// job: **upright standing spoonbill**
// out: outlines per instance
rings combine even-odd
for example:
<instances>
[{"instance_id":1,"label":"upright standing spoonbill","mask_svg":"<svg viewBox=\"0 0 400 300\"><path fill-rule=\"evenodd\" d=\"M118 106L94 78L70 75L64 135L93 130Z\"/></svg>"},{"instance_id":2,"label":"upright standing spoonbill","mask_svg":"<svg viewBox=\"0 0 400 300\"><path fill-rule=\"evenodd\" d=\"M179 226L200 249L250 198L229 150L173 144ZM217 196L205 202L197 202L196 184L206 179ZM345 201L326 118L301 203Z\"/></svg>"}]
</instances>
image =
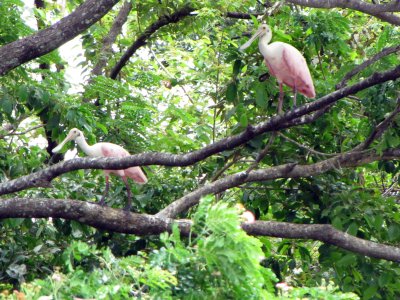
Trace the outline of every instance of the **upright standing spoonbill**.
<instances>
[{"instance_id":1,"label":"upright standing spoonbill","mask_svg":"<svg viewBox=\"0 0 400 300\"><path fill-rule=\"evenodd\" d=\"M315 98L315 92L313 82L306 61L300 52L294 47L289 44L281 42L274 42L270 44L272 33L270 28L267 24L262 24L254 35L244 44L238 50L243 50L250 46L253 41L259 36L259 49L271 74L278 80L280 92L278 106L278 114L282 114L283 94L283 89L282 85L284 84L292 88L294 93L293 106L296 107L296 101L297 91L309 98Z\"/></svg>"},{"instance_id":2,"label":"upright standing spoonbill","mask_svg":"<svg viewBox=\"0 0 400 300\"><path fill-rule=\"evenodd\" d=\"M68 141L74 140L83 151L90 157L114 157L119 158L129 156L129 152L120 146L112 143L103 142L92 145L88 145L81 130L74 128L70 130L67 136L57 147L53 149L53 152L59 152ZM131 192L128 182L128 177L139 184L143 184L147 183L147 179L140 167L135 166L122 170L105 170L106 187L103 195L99 203L101 205L105 205L105 198L109 190L109 174L114 174L120 176L126 185L127 190L128 200L124 210L129 211L132 205Z\"/></svg>"}]
</instances>

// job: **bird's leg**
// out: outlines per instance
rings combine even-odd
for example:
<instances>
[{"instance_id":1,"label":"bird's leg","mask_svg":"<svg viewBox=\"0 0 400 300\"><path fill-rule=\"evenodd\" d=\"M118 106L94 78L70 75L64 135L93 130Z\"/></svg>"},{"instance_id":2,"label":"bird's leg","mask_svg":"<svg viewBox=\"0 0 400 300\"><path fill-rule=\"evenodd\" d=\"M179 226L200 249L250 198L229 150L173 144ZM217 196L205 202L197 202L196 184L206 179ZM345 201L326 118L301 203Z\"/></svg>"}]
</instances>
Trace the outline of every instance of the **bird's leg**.
<instances>
[{"instance_id":1,"label":"bird's leg","mask_svg":"<svg viewBox=\"0 0 400 300\"><path fill-rule=\"evenodd\" d=\"M127 194L128 198L126 206L124 207L124 211L128 211L129 212L131 208L132 204L131 191L127 178L124 177L123 179L125 183L127 191Z\"/></svg>"},{"instance_id":2,"label":"bird's leg","mask_svg":"<svg viewBox=\"0 0 400 300\"><path fill-rule=\"evenodd\" d=\"M283 85L280 81L279 83L279 91L280 89L278 104L278 115L282 115L283 113L282 109L283 101L283 95L284 97L283 89Z\"/></svg>"},{"instance_id":3,"label":"bird's leg","mask_svg":"<svg viewBox=\"0 0 400 300\"><path fill-rule=\"evenodd\" d=\"M296 108L297 94L297 88L295 83L293 90L294 94L293 103L293 109Z\"/></svg>"},{"instance_id":4,"label":"bird's leg","mask_svg":"<svg viewBox=\"0 0 400 300\"><path fill-rule=\"evenodd\" d=\"M109 189L109 177L107 174L105 177L106 183L106 185L104 193L101 199L98 203L98 204L102 206L106 206L105 199L106 195L107 196Z\"/></svg>"}]
</instances>

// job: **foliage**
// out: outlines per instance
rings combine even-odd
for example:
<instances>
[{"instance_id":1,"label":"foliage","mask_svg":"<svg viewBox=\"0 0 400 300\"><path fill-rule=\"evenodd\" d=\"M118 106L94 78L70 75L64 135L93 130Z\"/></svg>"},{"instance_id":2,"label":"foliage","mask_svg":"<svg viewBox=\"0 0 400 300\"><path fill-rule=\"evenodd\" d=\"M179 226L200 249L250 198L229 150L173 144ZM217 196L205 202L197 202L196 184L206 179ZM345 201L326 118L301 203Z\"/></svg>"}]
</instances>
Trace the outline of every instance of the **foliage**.
<instances>
[{"instance_id":1,"label":"foliage","mask_svg":"<svg viewBox=\"0 0 400 300\"><path fill-rule=\"evenodd\" d=\"M150 1L135 3L122 30L114 42L102 75L92 76L89 72L103 55L100 50L122 4L117 4L113 10L73 42L73 46L57 50L13 70L0 78L0 178L2 182L29 174L50 165L60 159L51 154L51 145L61 141L70 128L77 127L84 131L89 143L105 141L123 145L131 154L156 151L179 154L197 150L220 139L241 132L249 125L254 125L275 114L279 89L275 78L271 76L263 83L257 78L267 71L255 42L244 54L237 48L247 40L243 32L253 32L263 18L273 29L273 40L292 44L303 53L311 72L318 97L331 93L349 71L387 47L397 45L400 38L399 28L357 11L333 9L325 10L286 5L279 6L269 18L265 14L270 8L257 1ZM242 299L257 298L374 299L395 299L400 297L400 288L397 283L400 269L397 264L365 257L318 242L247 236L241 229L233 203L241 202L260 219L305 224L331 224L338 229L360 238L398 246L400 242L399 183L400 162L388 160L348 169L336 168L320 175L249 183L217 195L217 204L207 197L187 214L194 222L193 234L189 240L180 237L176 230L156 237L139 237L99 231L69 220L17 219L0 220L0 287L5 293L16 288L32 298L51 295L55 298L87 297L122 299L134 296L146 298L235 298ZM268 153L260 163L259 169L286 163L313 164L328 158L330 154L349 151L367 138L375 126L391 113L397 104L399 80L373 86L338 102L313 123L285 129L272 141ZM131 184L134 196L133 211L152 214L199 187L226 175L245 171L270 140L272 135L268 132L235 149L222 152L191 166L179 168L152 166L144 167L150 183L141 187ZM43 9L29 10L20 0L2 0L0 6L0 47L35 32L38 24L50 25L76 9L83 1L67 1L65 8L55 1L46 1ZM104 189L104 177L101 171L82 170L62 175L54 180L52 189L34 189L18 192L19 197L70 199L95 202L100 199ZM161 16L175 12L185 5L196 7L196 12L176 23L161 27L129 60L115 81L108 74L139 35ZM370 146L379 153L400 146L398 116L382 136ZM376 72L389 70L400 63L399 56L394 53L377 61L349 80L349 86ZM125 202L126 193L122 180L112 179L107 205L120 209ZM260 18L240 19L227 18L227 12L261 13ZM291 108L291 90L285 87L284 112ZM274 278L290 287L287 291L278 289ZM74 59L67 58L65 54L79 49ZM298 95L300 105L312 100ZM8 297L16 299L17 295L10 293ZM279 1L264 1L272 5Z\"/></svg>"},{"instance_id":2,"label":"foliage","mask_svg":"<svg viewBox=\"0 0 400 300\"><path fill-rule=\"evenodd\" d=\"M161 247L148 254L144 252L120 258L115 257L109 248L99 249L84 242L74 241L61 255L60 265L55 266L51 275L44 279L38 279L22 284L20 292L15 291L6 298L7 293L3 292L4 299L13 299L19 293L30 299L36 299L45 295L53 299L85 298L106 299L125 299L132 296L147 299L170 299L174 298L195 299L222 299L227 298L242 299L274 299L276 277L271 270L261 266L259 262L263 258L262 243L256 238L247 235L240 227L239 210L222 202L212 204L213 198L209 196L201 202L198 210L194 216L193 239L186 241L182 240L177 226L173 228L172 234L165 233L161 235ZM327 299L358 299L357 295L339 293L332 284L328 286L315 288L296 288L282 291L280 296L290 299L297 299L306 295Z\"/></svg>"}]
</instances>

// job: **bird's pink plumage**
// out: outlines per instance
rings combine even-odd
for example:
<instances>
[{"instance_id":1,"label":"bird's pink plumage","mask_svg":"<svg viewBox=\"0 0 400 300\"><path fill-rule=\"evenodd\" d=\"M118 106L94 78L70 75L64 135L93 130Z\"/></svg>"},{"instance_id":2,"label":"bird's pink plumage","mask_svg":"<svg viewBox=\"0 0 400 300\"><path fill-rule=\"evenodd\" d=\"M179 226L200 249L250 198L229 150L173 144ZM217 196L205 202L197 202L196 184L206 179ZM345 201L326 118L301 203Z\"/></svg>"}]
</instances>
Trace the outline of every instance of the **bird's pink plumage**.
<instances>
[{"instance_id":1,"label":"bird's pink plumage","mask_svg":"<svg viewBox=\"0 0 400 300\"><path fill-rule=\"evenodd\" d=\"M128 177L135 181L135 182L139 184L143 184L147 183L147 178L143 172L140 167L135 166L122 170L105 170L106 175L111 173L123 178ZM129 156L129 152L120 146L110 143L102 143L101 147L101 151L104 157L115 157L119 158Z\"/></svg>"},{"instance_id":2,"label":"bird's pink plumage","mask_svg":"<svg viewBox=\"0 0 400 300\"><path fill-rule=\"evenodd\" d=\"M312 79L306 61L298 50L292 46L285 43L280 43L279 48L278 47L273 58L265 57L265 62L271 73L278 81L296 90L309 98L315 98L315 92ZM270 46L274 46L273 42Z\"/></svg>"}]
</instances>

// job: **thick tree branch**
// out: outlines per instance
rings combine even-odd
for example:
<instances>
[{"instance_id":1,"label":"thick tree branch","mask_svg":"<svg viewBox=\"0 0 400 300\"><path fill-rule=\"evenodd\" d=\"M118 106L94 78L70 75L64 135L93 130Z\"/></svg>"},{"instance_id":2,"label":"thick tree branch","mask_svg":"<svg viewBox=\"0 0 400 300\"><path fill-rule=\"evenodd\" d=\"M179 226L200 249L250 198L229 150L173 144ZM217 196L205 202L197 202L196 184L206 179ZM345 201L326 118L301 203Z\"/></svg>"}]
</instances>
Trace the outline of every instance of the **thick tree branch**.
<instances>
[{"instance_id":1,"label":"thick tree branch","mask_svg":"<svg viewBox=\"0 0 400 300\"><path fill-rule=\"evenodd\" d=\"M107 207L102 207L96 204L80 201L64 199L63 200L39 198L13 198L0 201L0 219L9 218L61 218L76 221L99 229L129 234L134 234L143 236L159 234L170 230L175 222L178 226L183 236L188 236L192 222L188 220L176 220L165 218L159 218L151 215L131 213ZM297 224L267 221L257 221L253 223L243 223L242 228L249 234L257 236L266 236L296 239L308 239L317 240L357 253L371 257L400 262L400 248L372 242L358 238L337 230L327 224Z\"/></svg>"},{"instance_id":2,"label":"thick tree branch","mask_svg":"<svg viewBox=\"0 0 400 300\"><path fill-rule=\"evenodd\" d=\"M214 154L237 147L249 141L255 137L266 132L290 127L290 121L297 119L300 123L306 118L305 114L322 109L334 103L342 98L374 85L380 83L400 77L400 65L394 69L381 73L376 73L362 81L352 86L341 89L325 96L315 101L292 110L280 116L275 116L260 124L255 126L250 126L243 132L234 136L222 139L199 150L183 154L153 153L146 153L134 155L119 159L113 158L89 158L75 159L65 162L60 163L40 171L0 184L0 195L11 193L34 187L49 187L52 179L64 173L80 169L124 169L133 166L155 165L174 166L186 166L194 164Z\"/></svg>"},{"instance_id":3,"label":"thick tree branch","mask_svg":"<svg viewBox=\"0 0 400 300\"><path fill-rule=\"evenodd\" d=\"M73 12L69 15L53 25L32 35L10 43L0 48L0 75L3 75L14 68L24 63L48 53L56 49L63 44L80 34L103 17L119 0L87 0Z\"/></svg>"},{"instance_id":4,"label":"thick tree branch","mask_svg":"<svg viewBox=\"0 0 400 300\"><path fill-rule=\"evenodd\" d=\"M400 12L400 3L398 0L394 0L387 4L373 4L369 3L359 0L286 0L286 2L303 6L308 7L329 9L332 8L338 8L351 9L359 11L376 17L388 22L396 25L400 25L400 17L390 13L393 12Z\"/></svg>"},{"instance_id":5,"label":"thick tree branch","mask_svg":"<svg viewBox=\"0 0 400 300\"><path fill-rule=\"evenodd\" d=\"M358 238L338 230L328 224L296 224L280 222L266 221L258 221L253 223L246 223L242 224L242 228L249 234L257 236L267 236L283 238L298 239L309 239L322 241L322 242L336 246L346 250L367 256L377 258L398 262L400 261L400 248L383 244L373 242Z\"/></svg>"},{"instance_id":6,"label":"thick tree branch","mask_svg":"<svg viewBox=\"0 0 400 300\"><path fill-rule=\"evenodd\" d=\"M181 198L175 201L159 212L156 216L174 218L179 214L185 212L191 207L198 204L200 198L208 194L214 194L219 193L231 188L239 186L245 183L254 182L267 181L279 178L294 178L314 176L324 173L330 170L335 169L359 166L368 163L378 160L391 159L399 158L400 154L400 148L398 149L391 149L386 151L380 156L373 151L353 152L349 152L309 165L302 165L290 164L282 165L265 169L254 170L248 173L244 172L237 173L223 178L208 184L198 189L187 194Z\"/></svg>"},{"instance_id":7,"label":"thick tree branch","mask_svg":"<svg viewBox=\"0 0 400 300\"><path fill-rule=\"evenodd\" d=\"M168 25L172 23L176 23L188 16L195 10L194 7L186 6L169 15L165 15L161 17L155 22L145 29L145 30L126 51L119 61L114 67L111 71L110 78L115 79L121 70L126 64L131 56L141 47L145 45L148 39L158 30L162 27Z\"/></svg>"},{"instance_id":8,"label":"thick tree branch","mask_svg":"<svg viewBox=\"0 0 400 300\"><path fill-rule=\"evenodd\" d=\"M338 7L339 8L348 8L360 11L369 14L373 13L394 12L400 12L400 3L398 0L394 0L389 3L381 4L374 4L359 0L298 0L285 0L288 2L299 5L303 6L319 8L324 8L326 9Z\"/></svg>"},{"instance_id":9,"label":"thick tree branch","mask_svg":"<svg viewBox=\"0 0 400 300\"><path fill-rule=\"evenodd\" d=\"M352 78L352 77L366 68L372 64L376 62L382 58L393 53L400 51L400 45L389 47L388 47L384 49L380 52L376 54L371 58L365 61L361 64L356 67L345 75L340 83L336 85L336 89L339 89L345 86L348 80Z\"/></svg>"}]
</instances>

